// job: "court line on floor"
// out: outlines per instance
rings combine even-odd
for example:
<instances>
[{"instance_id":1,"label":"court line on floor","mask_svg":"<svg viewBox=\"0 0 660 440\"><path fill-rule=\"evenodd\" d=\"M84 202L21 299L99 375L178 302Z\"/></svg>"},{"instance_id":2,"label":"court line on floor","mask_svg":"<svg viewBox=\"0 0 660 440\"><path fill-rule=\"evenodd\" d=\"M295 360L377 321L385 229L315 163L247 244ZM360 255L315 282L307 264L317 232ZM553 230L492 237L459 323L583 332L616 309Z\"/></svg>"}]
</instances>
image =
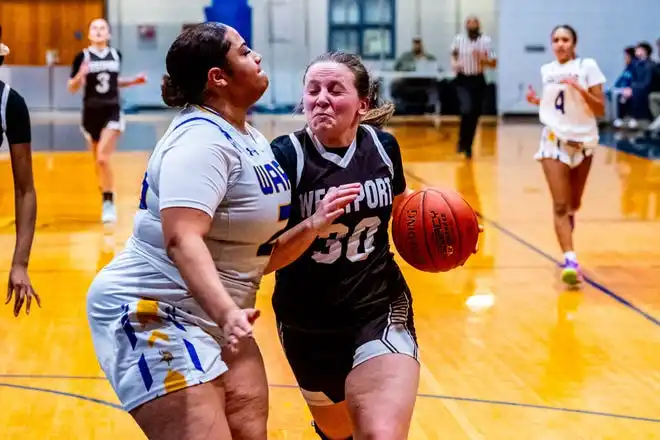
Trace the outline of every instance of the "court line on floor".
<instances>
[{"instance_id":1,"label":"court line on floor","mask_svg":"<svg viewBox=\"0 0 660 440\"><path fill-rule=\"evenodd\" d=\"M123 410L121 406L117 404L103 400L78 394L43 388L12 384L0 382L0 387L10 388L31 391L47 393L61 396L73 398L90 402L95 403L106 406L116 409Z\"/></svg>"},{"instance_id":2,"label":"court line on floor","mask_svg":"<svg viewBox=\"0 0 660 440\"><path fill-rule=\"evenodd\" d=\"M585 282L604 294L608 296L637 313L656 325L660 326L660 320L646 312L631 302L595 280L587 274L583 273ZM519 236L495 221L483 215L483 213L477 212L477 215L485 222L514 240L553 263L560 268L562 263L538 247ZM424 179L406 170L405 174L410 177L426 186L430 187L434 186Z\"/></svg>"},{"instance_id":3,"label":"court line on floor","mask_svg":"<svg viewBox=\"0 0 660 440\"><path fill-rule=\"evenodd\" d=\"M573 413L588 415L656 423L660 423L660 419L656 419L644 417L595 411L550 406L506 401L462 397L421 393L416 396L422 398L444 400L505 406L510 406L524 408ZM27 386L0 382L0 388L3 387L31 391L48 393L66 397L74 398L106 406L123 411L121 405L101 399L86 396L78 394L38 387ZM105 377L97 376L81 376L47 375L41 376L35 375L0 374L0 378L51 379L105 380ZM270 388L291 389L298 389L298 386L286 384L269 384Z\"/></svg>"}]
</instances>

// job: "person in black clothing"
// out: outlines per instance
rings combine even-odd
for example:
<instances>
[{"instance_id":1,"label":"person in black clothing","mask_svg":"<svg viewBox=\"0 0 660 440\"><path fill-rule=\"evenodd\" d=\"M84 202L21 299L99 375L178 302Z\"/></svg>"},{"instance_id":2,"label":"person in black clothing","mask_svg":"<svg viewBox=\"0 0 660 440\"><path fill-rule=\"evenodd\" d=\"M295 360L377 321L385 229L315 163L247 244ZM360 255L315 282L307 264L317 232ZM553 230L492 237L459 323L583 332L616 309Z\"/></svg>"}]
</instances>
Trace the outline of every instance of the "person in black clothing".
<instances>
[{"instance_id":1,"label":"person in black clothing","mask_svg":"<svg viewBox=\"0 0 660 440\"><path fill-rule=\"evenodd\" d=\"M650 119L649 100L650 90L653 74L654 64L651 59L652 51L652 46L647 42L641 42L636 47L636 56L637 60L634 65L634 71L633 80L629 86L624 88L622 96L626 99L630 100L630 117L628 124L628 129L638 129L639 125L639 121L647 121Z\"/></svg>"},{"instance_id":2,"label":"person in black clothing","mask_svg":"<svg viewBox=\"0 0 660 440\"><path fill-rule=\"evenodd\" d=\"M456 73L455 84L459 101L461 118L458 145L458 152L471 160L473 141L482 111L484 98L487 88L484 72L486 68L495 68L497 64L491 38L481 32L480 23L477 17L471 16L466 19L466 34L457 34L451 46L452 68Z\"/></svg>"},{"instance_id":3,"label":"person in black clothing","mask_svg":"<svg viewBox=\"0 0 660 440\"><path fill-rule=\"evenodd\" d=\"M393 105L374 108L373 90L368 73L356 55L340 52L321 55L307 67L304 77L303 107L307 122L305 129L277 138L271 144L278 162L290 179L292 190L292 205L288 228L307 224L310 231L306 240L290 240L285 232L275 243L276 253L267 267L267 271L277 270L273 305L284 351L313 416L316 432L323 439L368 438L405 438L409 430L419 379L418 349L413 318L411 293L390 249L388 227L393 212L408 193L398 143L394 136L378 128L392 115ZM318 235L310 221L324 195L352 183L360 192L331 226Z\"/></svg>"},{"instance_id":4,"label":"person in black clothing","mask_svg":"<svg viewBox=\"0 0 660 440\"><path fill-rule=\"evenodd\" d=\"M27 270L35 231L37 207L32 165L31 144L31 123L28 108L22 96L5 83L0 80L0 147L5 136L8 142L14 183L16 238L11 268L9 274L8 289L5 304L9 304L14 297L14 316L18 316L24 303L26 314L29 314L33 298L41 308L40 298L33 288ZM4 57L9 51L5 50L0 53L0 66L4 61ZM2 29L0 26L0 47L6 47L1 44Z\"/></svg>"},{"instance_id":5,"label":"person in black clothing","mask_svg":"<svg viewBox=\"0 0 660 440\"><path fill-rule=\"evenodd\" d=\"M122 57L118 50L109 46L110 32L108 23L103 19L96 19L90 24L89 33L90 46L77 54L73 62L68 86L69 92L74 93L83 88L82 130L88 142L89 149L93 152L103 198L102 222L107 223L115 223L117 219L113 190L113 178L110 161L120 134L124 129L124 122L121 112L119 88L146 83L146 77L141 74L133 78L125 79L119 77Z\"/></svg>"}]
</instances>

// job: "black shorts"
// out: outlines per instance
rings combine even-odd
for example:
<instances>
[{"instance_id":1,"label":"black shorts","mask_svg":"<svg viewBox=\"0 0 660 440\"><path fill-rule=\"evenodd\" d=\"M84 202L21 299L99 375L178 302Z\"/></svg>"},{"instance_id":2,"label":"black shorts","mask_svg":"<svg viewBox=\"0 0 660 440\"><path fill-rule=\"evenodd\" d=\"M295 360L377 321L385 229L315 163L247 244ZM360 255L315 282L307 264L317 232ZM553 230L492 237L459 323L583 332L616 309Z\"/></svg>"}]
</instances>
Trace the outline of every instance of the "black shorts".
<instances>
[{"instance_id":1,"label":"black shorts","mask_svg":"<svg viewBox=\"0 0 660 440\"><path fill-rule=\"evenodd\" d=\"M123 132L125 127L124 118L118 105L98 107L84 107L82 115L82 130L85 137L95 142L99 141L102 130L106 128L118 130Z\"/></svg>"},{"instance_id":2,"label":"black shorts","mask_svg":"<svg viewBox=\"0 0 660 440\"><path fill-rule=\"evenodd\" d=\"M331 333L306 331L292 328L278 322L279 336L286 356L305 399L310 406L322 406L345 401L345 381L351 370L365 361L384 354L399 353L418 359L418 348L415 331L410 291L405 291L398 299L392 302L388 311L375 317L373 320L354 330Z\"/></svg>"}]
</instances>

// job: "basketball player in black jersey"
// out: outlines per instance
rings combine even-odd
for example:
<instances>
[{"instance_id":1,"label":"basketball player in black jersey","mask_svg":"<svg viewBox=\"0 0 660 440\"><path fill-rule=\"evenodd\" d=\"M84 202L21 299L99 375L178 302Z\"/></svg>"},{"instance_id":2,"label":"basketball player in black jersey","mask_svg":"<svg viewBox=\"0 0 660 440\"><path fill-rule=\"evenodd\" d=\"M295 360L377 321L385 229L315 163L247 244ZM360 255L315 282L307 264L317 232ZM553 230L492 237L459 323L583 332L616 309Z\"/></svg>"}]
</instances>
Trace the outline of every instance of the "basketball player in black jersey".
<instances>
[{"instance_id":1,"label":"basketball player in black jersey","mask_svg":"<svg viewBox=\"0 0 660 440\"><path fill-rule=\"evenodd\" d=\"M0 146L3 146L5 136L8 142L14 185L16 237L14 252L9 276L8 289L5 304L9 303L14 296L14 316L18 316L24 303L25 311L29 314L33 297L40 308L40 298L33 288L27 270L35 231L36 217L36 194L33 177L31 149L31 122L27 106L22 96L0 80ZM2 30L0 26L0 65L4 63L4 59L9 50L1 43Z\"/></svg>"},{"instance_id":2,"label":"basketball player in black jersey","mask_svg":"<svg viewBox=\"0 0 660 440\"><path fill-rule=\"evenodd\" d=\"M69 92L74 93L83 87L82 130L88 142L89 148L94 154L99 182L103 195L102 222L107 223L117 222L113 191L113 177L111 167L111 156L115 149L117 140L124 127L120 103L119 88L146 83L146 78L143 74L128 79L119 77L122 58L118 50L109 46L110 32L108 23L103 19L96 19L90 24L89 33L90 46L77 54L74 60L68 85Z\"/></svg>"},{"instance_id":3,"label":"basketball player in black jersey","mask_svg":"<svg viewBox=\"0 0 660 440\"><path fill-rule=\"evenodd\" d=\"M413 319L411 294L390 249L388 227L392 213L407 193L398 143L393 136L377 128L391 115L391 107L370 110L374 103L369 75L356 55L338 52L322 55L309 66L305 74L303 104L307 125L304 129L275 139L272 143L276 158L290 179L292 188L292 208L289 227L307 223L311 231L306 240L290 240L285 232L277 239L268 269L277 271L273 303L283 348L312 414L316 431L322 439L403 439L407 437L419 380L418 350ZM362 190L326 232L316 235L310 220L317 204L331 188L357 183Z\"/></svg>"}]
</instances>

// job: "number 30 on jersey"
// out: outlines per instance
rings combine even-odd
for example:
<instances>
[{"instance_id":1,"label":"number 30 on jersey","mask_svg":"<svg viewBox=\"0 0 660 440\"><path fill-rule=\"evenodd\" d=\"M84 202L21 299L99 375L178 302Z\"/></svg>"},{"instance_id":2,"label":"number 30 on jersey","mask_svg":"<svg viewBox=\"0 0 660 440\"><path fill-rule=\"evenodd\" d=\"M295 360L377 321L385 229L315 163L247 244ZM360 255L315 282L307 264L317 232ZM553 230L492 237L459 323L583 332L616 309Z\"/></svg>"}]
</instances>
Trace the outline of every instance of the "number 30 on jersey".
<instances>
[{"instance_id":1,"label":"number 30 on jersey","mask_svg":"<svg viewBox=\"0 0 660 440\"><path fill-rule=\"evenodd\" d=\"M344 224L338 223L332 224L319 239L323 242L324 249L313 253L312 257L317 263L328 264L333 264L344 254L345 258L354 263L366 259L370 253L374 250L373 244L375 235L381 223L380 217L369 217L364 219L354 227L352 231Z\"/></svg>"}]
</instances>

